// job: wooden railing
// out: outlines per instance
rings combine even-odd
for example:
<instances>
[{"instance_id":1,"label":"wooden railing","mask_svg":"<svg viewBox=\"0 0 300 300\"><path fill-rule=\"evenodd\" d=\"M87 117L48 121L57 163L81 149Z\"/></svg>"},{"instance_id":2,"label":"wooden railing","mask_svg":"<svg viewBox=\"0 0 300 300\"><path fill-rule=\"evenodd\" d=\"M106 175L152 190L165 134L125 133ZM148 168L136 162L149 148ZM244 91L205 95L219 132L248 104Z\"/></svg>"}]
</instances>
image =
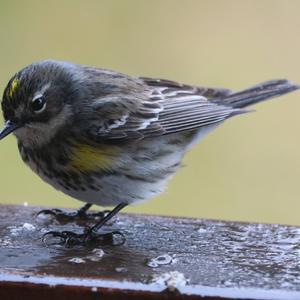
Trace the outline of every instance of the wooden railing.
<instances>
[{"instance_id":1,"label":"wooden railing","mask_svg":"<svg viewBox=\"0 0 300 300\"><path fill-rule=\"evenodd\" d=\"M18 206L0 206L0 300L29 299L53 300L68 299L74 300L105 299L278 299L300 299L300 228L291 226L256 224L216 221L197 219L121 214L105 228L123 231L127 241L122 245L101 244L68 248L64 246L52 244L47 246L41 241L41 236L48 230L67 230L80 231L82 224L57 224L49 219L35 217L39 208Z\"/></svg>"}]
</instances>

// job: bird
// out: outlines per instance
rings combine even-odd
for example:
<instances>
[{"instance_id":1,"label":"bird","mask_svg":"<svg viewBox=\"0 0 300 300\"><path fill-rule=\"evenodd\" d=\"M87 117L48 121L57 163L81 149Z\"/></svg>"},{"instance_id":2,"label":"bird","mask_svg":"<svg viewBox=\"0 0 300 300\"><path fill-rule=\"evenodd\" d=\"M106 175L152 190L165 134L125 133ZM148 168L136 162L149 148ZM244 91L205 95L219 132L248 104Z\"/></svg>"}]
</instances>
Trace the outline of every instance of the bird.
<instances>
[{"instance_id":1,"label":"bird","mask_svg":"<svg viewBox=\"0 0 300 300\"><path fill-rule=\"evenodd\" d=\"M55 60L44 60L30 64L12 76L4 90L1 104L5 123L0 133L0 140L12 133L16 136L19 152L23 161L41 178L56 189L78 200L85 202L85 205L73 214L68 214L58 209L41 211L57 216L72 217L83 217L88 215L87 211L92 205L113 206L112 210L103 214L100 219L91 227L87 227L80 233L65 231L51 231L45 234L59 238L67 245L84 244L102 237L101 228L114 216L126 206L153 198L164 190L168 182L180 167L183 156L193 145L229 118L253 111L246 108L256 103L297 90L300 86L284 79L267 81L238 92L223 88L214 88L188 85L169 80L144 77L134 77L110 70Z\"/></svg>"}]
</instances>

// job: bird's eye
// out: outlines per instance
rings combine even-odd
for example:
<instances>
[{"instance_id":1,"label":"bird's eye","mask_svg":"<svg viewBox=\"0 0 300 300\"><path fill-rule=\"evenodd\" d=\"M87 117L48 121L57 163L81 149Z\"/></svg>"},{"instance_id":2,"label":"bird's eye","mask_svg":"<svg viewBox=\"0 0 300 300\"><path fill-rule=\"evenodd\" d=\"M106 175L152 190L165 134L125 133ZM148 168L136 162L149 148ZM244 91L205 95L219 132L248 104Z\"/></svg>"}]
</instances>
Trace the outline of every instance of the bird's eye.
<instances>
[{"instance_id":1,"label":"bird's eye","mask_svg":"<svg viewBox=\"0 0 300 300\"><path fill-rule=\"evenodd\" d=\"M39 96L32 100L31 105L32 110L36 113L40 113L44 110L46 106L46 102L44 97L43 96Z\"/></svg>"}]
</instances>

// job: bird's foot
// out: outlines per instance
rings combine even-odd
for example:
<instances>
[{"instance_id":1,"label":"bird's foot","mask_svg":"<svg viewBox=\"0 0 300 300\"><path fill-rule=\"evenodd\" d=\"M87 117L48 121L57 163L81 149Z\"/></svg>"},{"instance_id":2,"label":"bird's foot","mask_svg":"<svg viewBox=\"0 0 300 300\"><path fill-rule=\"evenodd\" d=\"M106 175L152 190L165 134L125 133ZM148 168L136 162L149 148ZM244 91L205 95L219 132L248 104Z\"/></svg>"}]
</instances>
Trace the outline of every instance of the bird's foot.
<instances>
[{"instance_id":1,"label":"bird's foot","mask_svg":"<svg viewBox=\"0 0 300 300\"><path fill-rule=\"evenodd\" d=\"M92 228L88 227L80 234L70 231L50 231L44 234L42 238L43 243L47 246L49 245L48 241L51 237L59 240L59 242L55 242L51 244L62 244L66 246L66 247L70 247L78 245L85 245L92 244L100 242L104 244L117 245L121 245L125 243L125 238L123 234L119 231L115 231L99 233L95 232Z\"/></svg>"},{"instance_id":2,"label":"bird's foot","mask_svg":"<svg viewBox=\"0 0 300 300\"><path fill-rule=\"evenodd\" d=\"M103 218L110 211L103 211L92 213L87 213L86 211L80 210L80 209L74 212L67 212L60 209L44 209L46 210L42 210L37 213L38 216L43 214L52 216L59 222L67 223L70 222L84 220L98 220Z\"/></svg>"}]
</instances>

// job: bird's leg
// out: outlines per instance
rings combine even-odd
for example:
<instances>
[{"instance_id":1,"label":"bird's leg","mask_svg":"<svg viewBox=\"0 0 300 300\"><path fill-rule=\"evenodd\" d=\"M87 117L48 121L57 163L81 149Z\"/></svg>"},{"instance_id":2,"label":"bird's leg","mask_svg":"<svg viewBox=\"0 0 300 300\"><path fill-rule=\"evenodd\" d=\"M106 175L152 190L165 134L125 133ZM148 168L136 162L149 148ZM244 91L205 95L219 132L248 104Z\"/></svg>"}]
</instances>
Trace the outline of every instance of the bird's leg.
<instances>
[{"instance_id":1,"label":"bird's leg","mask_svg":"<svg viewBox=\"0 0 300 300\"><path fill-rule=\"evenodd\" d=\"M98 233L99 229L100 229L113 217L122 209L127 206L127 203L120 203L111 211L107 214L97 223L94 226L85 228L84 232L82 234L78 234L70 231L64 231L60 232L54 231L47 232L43 237L43 241L46 242L46 237L51 236L57 239L57 237L61 239L62 243L69 247L75 245L84 245L90 242L97 241L97 240L113 242L113 235L117 235L121 236L123 240L122 243L126 240L125 239L122 233L118 231L107 232L103 233Z\"/></svg>"},{"instance_id":2,"label":"bird's leg","mask_svg":"<svg viewBox=\"0 0 300 300\"><path fill-rule=\"evenodd\" d=\"M101 219L110 211L102 211L95 213L90 213L88 214L87 212L92 205L93 204L87 203L75 212L68 212L58 209L47 209L39 211L37 215L44 214L48 215L52 215L57 221L64 222L71 222L75 220L82 220L97 219L101 218Z\"/></svg>"}]
</instances>

